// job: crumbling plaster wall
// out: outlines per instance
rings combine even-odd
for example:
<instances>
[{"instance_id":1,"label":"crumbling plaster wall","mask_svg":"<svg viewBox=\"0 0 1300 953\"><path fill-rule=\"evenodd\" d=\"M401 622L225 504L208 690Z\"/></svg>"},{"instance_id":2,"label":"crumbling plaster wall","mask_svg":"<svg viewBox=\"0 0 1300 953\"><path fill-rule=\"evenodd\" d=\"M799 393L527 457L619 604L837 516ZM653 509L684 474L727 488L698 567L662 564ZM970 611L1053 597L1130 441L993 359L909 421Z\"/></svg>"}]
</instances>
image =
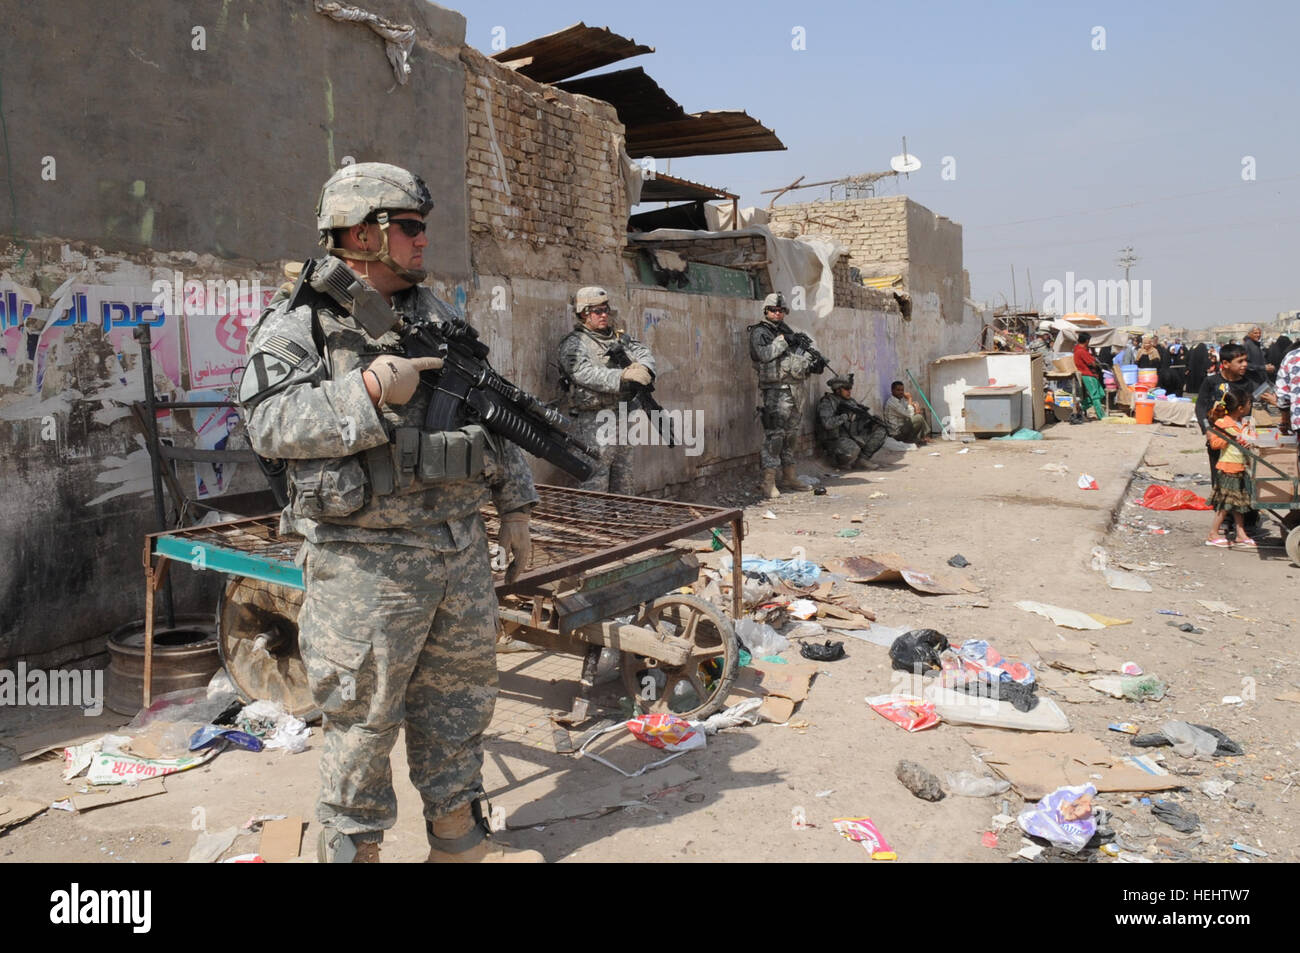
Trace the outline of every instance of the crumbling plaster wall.
<instances>
[{"instance_id":1,"label":"crumbling plaster wall","mask_svg":"<svg viewBox=\"0 0 1300 953\"><path fill-rule=\"evenodd\" d=\"M153 280L228 278L271 291L281 279L280 262L316 254L314 208L321 183L348 157L404 164L424 175L435 197L428 254L449 297L470 278L465 157L464 17L421 0L366 0L366 9L417 28L408 84L398 84L381 39L363 25L331 21L314 11L310 2L275 4L238 0L196 7L157 0L111 7L89 0L34 5L0 0L0 21L5 24L0 70L6 151L0 154L5 214L0 243L0 285L35 290L36 301L0 310L0 666L20 655L35 664L55 664L93 650L106 632L143 614L142 535L155 529L146 455L126 403L143 397L139 352L130 332L143 319L177 356L172 378L160 367L155 378L164 394L192 388L186 328L181 314L146 309ZM54 293L66 280L128 302L106 327L93 299L82 314L61 305L44 331L28 323L55 305ZM209 612L219 578L215 573L172 572L180 609ZM261 486L256 470L244 465L230 486L230 493ZM172 424L178 443L192 442L190 415L177 413ZM193 484L193 472L182 464L180 478Z\"/></svg>"}]
</instances>

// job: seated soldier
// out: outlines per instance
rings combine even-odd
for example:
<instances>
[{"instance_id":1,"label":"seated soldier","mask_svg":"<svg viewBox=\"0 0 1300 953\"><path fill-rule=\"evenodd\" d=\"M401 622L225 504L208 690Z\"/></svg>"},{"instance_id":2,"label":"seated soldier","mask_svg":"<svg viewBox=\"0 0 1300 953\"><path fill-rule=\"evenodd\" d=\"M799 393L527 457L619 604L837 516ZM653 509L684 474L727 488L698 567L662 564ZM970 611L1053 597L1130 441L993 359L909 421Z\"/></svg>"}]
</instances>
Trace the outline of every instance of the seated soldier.
<instances>
[{"instance_id":1,"label":"seated soldier","mask_svg":"<svg viewBox=\"0 0 1300 953\"><path fill-rule=\"evenodd\" d=\"M815 420L815 434L818 445L841 469L876 469L876 465L869 463L870 457L880 449L887 436L883 423L864 406L852 399L853 374L829 379L830 392L820 397Z\"/></svg>"}]
</instances>

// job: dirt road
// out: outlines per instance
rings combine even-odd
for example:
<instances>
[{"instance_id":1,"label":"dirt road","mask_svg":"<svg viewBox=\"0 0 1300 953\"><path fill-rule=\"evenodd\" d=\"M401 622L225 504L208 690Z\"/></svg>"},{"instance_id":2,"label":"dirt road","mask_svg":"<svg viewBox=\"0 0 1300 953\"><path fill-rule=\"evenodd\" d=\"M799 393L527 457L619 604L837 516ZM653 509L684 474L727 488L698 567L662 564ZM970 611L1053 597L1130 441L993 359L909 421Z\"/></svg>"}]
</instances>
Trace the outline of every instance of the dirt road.
<instances>
[{"instance_id":1,"label":"dirt road","mask_svg":"<svg viewBox=\"0 0 1300 953\"><path fill-rule=\"evenodd\" d=\"M1133 722L1150 732L1171 718L1214 726L1245 747L1242 757L1197 762L1154 748L1187 788L1168 797L1200 816L1199 831L1182 836L1152 817L1148 807L1123 794L1100 794L1125 847L1152 860L1245 860L1234 841L1268 852L1268 860L1300 860L1300 840L1291 807L1300 733L1300 705L1275 696L1300 697L1289 634L1300 611L1292 566L1276 538L1256 554L1203 547L1209 513L1154 514L1130 503L1146 483L1129 481L1145 457L1174 474L1208 474L1199 434L1118 423L1050 428L1042 442L940 443L900 456L885 470L827 478L828 494L787 496L748 507L747 553L786 559L800 546L812 560L895 551L917 566L939 570L956 553L971 562L964 574L982 590L971 596L924 596L893 585L857 585L855 593L883 625L937 629L953 641L980 638L1044 671L1029 639L1088 638L1104 653L1135 662L1169 684L1163 701L1138 703L1110 698L1087 687L1088 675L1051 676L1074 733L1097 739L1113 754L1130 753L1129 736L1107 730L1111 722ZM869 815L889 839L903 861L1006 861L1024 845L1017 829L1004 830L991 848L981 840L1004 799L1012 816L1023 806L1015 791L993 798L949 797L935 804L917 799L895 779L895 764L905 757L942 776L949 771L984 771L958 725L909 734L874 713L863 700L892 688L887 649L849 638L845 660L822 664L809 696L788 725L730 729L663 768L628 781L603 764L554 753L547 713L566 707L579 662L536 652L500 656L502 695L487 747L486 779L516 844L541 850L549 861L773 860L863 862L867 855L832 831L832 817ZM255 814L297 814L312 820L319 728L303 755L225 751L207 766L167 779L168 794L76 815L52 810L0 836L0 861L176 861L185 859L201 825L212 831L238 826ZM418 860L426 853L417 795L407 780L401 742L393 760L401 819L384 844L385 861ZM38 760L0 771L0 793L50 801L67 794L57 762ZM1089 632L1071 632L1013 606L1017 600L1032 600L1133 621ZM1088 563L1093 546L1104 546L1112 564L1142 565L1152 593L1114 591ZM602 753L631 769L662 755L628 738ZM237 838L226 856L258 849L255 834ZM1233 782L1217 800L1201 792L1206 781ZM1094 475L1101 489L1086 492L1075 485L1081 471ZM1229 603L1231 615L1208 611L1197 600ZM304 855L314 854L315 822L304 837ZM807 460L800 471L815 476L828 471ZM1171 627L1171 620L1204 630L1194 634ZM835 536L846 527L863 531L855 539ZM1065 465L1065 475L1043 470L1045 464Z\"/></svg>"}]
</instances>

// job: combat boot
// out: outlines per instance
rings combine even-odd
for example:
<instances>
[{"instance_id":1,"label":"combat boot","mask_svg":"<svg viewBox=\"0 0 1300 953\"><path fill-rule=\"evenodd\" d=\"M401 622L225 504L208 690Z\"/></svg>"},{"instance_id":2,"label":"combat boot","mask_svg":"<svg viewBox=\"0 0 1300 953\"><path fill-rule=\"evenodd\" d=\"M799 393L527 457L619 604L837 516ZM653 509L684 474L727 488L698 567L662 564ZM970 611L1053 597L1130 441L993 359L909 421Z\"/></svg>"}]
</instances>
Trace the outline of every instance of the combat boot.
<instances>
[{"instance_id":1,"label":"combat boot","mask_svg":"<svg viewBox=\"0 0 1300 953\"><path fill-rule=\"evenodd\" d=\"M358 841L354 837L340 832L330 827L323 827L318 837L317 850L317 862L322 863L379 863L380 842L369 835L356 835L367 839Z\"/></svg>"},{"instance_id":2,"label":"combat boot","mask_svg":"<svg viewBox=\"0 0 1300 953\"><path fill-rule=\"evenodd\" d=\"M776 469L764 469L762 472L762 494L765 499L776 499L780 495L775 483L776 479Z\"/></svg>"},{"instance_id":3,"label":"combat boot","mask_svg":"<svg viewBox=\"0 0 1300 953\"><path fill-rule=\"evenodd\" d=\"M782 468L780 477L777 484L780 490L799 492L811 492L810 487L806 485L799 479L794 465L787 465Z\"/></svg>"},{"instance_id":4,"label":"combat boot","mask_svg":"<svg viewBox=\"0 0 1300 953\"><path fill-rule=\"evenodd\" d=\"M464 804L449 814L426 824L431 847L426 863L472 863L495 862L520 863L541 863L545 860L538 851L511 848L494 841L481 817L475 818L476 802Z\"/></svg>"}]
</instances>

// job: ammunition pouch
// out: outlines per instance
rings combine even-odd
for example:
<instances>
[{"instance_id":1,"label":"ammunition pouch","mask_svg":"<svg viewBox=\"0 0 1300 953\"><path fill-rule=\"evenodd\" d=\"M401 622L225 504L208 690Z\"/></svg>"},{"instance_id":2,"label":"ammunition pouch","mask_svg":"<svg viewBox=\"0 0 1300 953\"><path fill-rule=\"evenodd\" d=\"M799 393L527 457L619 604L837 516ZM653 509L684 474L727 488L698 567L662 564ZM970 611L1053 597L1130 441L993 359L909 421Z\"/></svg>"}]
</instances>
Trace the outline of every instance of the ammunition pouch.
<instances>
[{"instance_id":1,"label":"ammunition pouch","mask_svg":"<svg viewBox=\"0 0 1300 953\"><path fill-rule=\"evenodd\" d=\"M407 488L417 479L423 484L472 479L484 473L487 432L479 425L468 425L458 430L430 432L411 427L397 428L388 444L365 451L365 464L372 493L382 496Z\"/></svg>"},{"instance_id":2,"label":"ammunition pouch","mask_svg":"<svg viewBox=\"0 0 1300 953\"><path fill-rule=\"evenodd\" d=\"M293 516L315 519L347 517L361 508L365 502L366 478L358 456L343 458L332 458L313 460L294 460L290 466L289 489L289 505Z\"/></svg>"}]
</instances>

